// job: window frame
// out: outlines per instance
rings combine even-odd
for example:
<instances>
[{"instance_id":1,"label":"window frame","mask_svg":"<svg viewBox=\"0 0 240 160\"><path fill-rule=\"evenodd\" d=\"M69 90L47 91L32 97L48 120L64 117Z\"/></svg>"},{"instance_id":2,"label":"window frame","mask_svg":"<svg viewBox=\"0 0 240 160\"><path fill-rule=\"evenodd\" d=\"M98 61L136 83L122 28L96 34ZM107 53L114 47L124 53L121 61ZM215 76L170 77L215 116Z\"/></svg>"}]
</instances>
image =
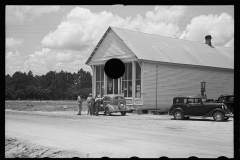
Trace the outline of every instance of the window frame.
<instances>
[{"instance_id":1,"label":"window frame","mask_svg":"<svg viewBox=\"0 0 240 160\"><path fill-rule=\"evenodd\" d=\"M121 94L123 94L124 98L132 98L132 95L133 92L132 87L133 89L132 84L132 71L133 73L132 66L132 62L127 62L129 63L124 63L125 68L125 72L121 78ZM127 89L126 97L125 95L124 91L125 92L124 88L126 87ZM129 70L131 70L131 74L129 74ZM125 81L127 85L126 86L124 85ZM130 89L131 86L131 91ZM131 96L129 96L130 94ZM132 93L129 93L130 92Z\"/></svg>"}]
</instances>

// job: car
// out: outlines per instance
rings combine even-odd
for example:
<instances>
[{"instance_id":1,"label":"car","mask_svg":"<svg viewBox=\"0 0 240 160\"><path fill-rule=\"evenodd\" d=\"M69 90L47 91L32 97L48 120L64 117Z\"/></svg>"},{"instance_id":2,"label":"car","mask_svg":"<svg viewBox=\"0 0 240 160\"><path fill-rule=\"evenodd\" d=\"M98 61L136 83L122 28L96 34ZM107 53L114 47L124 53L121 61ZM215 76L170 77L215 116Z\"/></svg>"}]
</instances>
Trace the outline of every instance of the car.
<instances>
[{"instance_id":1,"label":"car","mask_svg":"<svg viewBox=\"0 0 240 160\"><path fill-rule=\"evenodd\" d=\"M110 113L115 113L120 112L121 114L121 115L125 116L127 112L128 113L131 113L134 109L129 106L126 105L126 100L123 95L109 94L108 95L104 95L103 102L104 103L100 106L99 111L99 112L103 112L108 116L112 114Z\"/></svg>"},{"instance_id":2,"label":"car","mask_svg":"<svg viewBox=\"0 0 240 160\"><path fill-rule=\"evenodd\" d=\"M216 101L215 99L215 102L220 103L224 103L231 112L233 113L234 107L234 95L227 94L223 94L225 95L221 95Z\"/></svg>"},{"instance_id":3,"label":"car","mask_svg":"<svg viewBox=\"0 0 240 160\"><path fill-rule=\"evenodd\" d=\"M178 120L183 119L188 119L191 117L199 116L204 117L214 117L212 118L216 121L221 121L229 119L230 113L230 111L224 103L209 102L205 102L207 101L207 99L199 96L184 96L180 97L174 97L173 99L173 103L169 110L169 115L173 115L175 117L173 118Z\"/></svg>"}]
</instances>

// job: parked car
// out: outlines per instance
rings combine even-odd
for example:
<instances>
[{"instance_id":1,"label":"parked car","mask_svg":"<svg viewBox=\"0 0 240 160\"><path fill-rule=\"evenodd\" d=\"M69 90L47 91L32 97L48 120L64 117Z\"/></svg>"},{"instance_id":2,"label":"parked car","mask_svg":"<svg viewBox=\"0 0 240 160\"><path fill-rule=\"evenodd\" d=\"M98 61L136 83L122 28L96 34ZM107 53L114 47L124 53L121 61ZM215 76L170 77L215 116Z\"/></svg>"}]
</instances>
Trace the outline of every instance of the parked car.
<instances>
[{"instance_id":1,"label":"parked car","mask_svg":"<svg viewBox=\"0 0 240 160\"><path fill-rule=\"evenodd\" d=\"M233 113L234 107L234 95L230 95L226 94L225 95L221 95L216 101L215 99L215 102L220 103L224 103L231 112Z\"/></svg>"},{"instance_id":2,"label":"parked car","mask_svg":"<svg viewBox=\"0 0 240 160\"><path fill-rule=\"evenodd\" d=\"M226 120L228 119L230 115L230 111L224 103L218 103L210 102L206 102L207 99L197 96L186 96L184 97L177 97L173 98L173 104L170 109L169 112L169 114L174 116L174 119L188 119L191 117L197 116L206 117L214 117L212 118L216 121L221 121Z\"/></svg>"},{"instance_id":3,"label":"parked car","mask_svg":"<svg viewBox=\"0 0 240 160\"><path fill-rule=\"evenodd\" d=\"M126 101L124 97L121 95L116 95L111 94L107 95L104 95L103 103L104 104L100 106L99 112L104 112L106 116L107 115L111 115L111 113L115 113L120 112L123 116L127 114L125 113L131 113L134 109L129 106L126 105Z\"/></svg>"}]
</instances>

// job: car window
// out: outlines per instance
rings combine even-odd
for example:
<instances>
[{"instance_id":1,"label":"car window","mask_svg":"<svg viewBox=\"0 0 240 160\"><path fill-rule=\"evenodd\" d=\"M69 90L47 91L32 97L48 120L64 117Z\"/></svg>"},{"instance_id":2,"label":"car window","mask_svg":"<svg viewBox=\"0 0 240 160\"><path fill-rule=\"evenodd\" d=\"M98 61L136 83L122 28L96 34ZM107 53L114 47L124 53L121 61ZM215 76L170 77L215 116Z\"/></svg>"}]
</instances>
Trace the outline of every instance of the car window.
<instances>
[{"instance_id":1,"label":"car window","mask_svg":"<svg viewBox=\"0 0 240 160\"><path fill-rule=\"evenodd\" d=\"M178 103L176 104L181 103L187 103L187 99L180 98L175 100L177 101L174 103Z\"/></svg>"},{"instance_id":2,"label":"car window","mask_svg":"<svg viewBox=\"0 0 240 160\"><path fill-rule=\"evenodd\" d=\"M194 99L190 98L188 100L188 104L193 104L194 103Z\"/></svg>"},{"instance_id":3,"label":"car window","mask_svg":"<svg viewBox=\"0 0 240 160\"><path fill-rule=\"evenodd\" d=\"M226 101L226 97L220 97L219 100L221 102L225 102Z\"/></svg>"},{"instance_id":4,"label":"car window","mask_svg":"<svg viewBox=\"0 0 240 160\"><path fill-rule=\"evenodd\" d=\"M119 96L115 97L115 100L124 100L124 98Z\"/></svg>"},{"instance_id":5,"label":"car window","mask_svg":"<svg viewBox=\"0 0 240 160\"><path fill-rule=\"evenodd\" d=\"M201 104L201 99L195 99L195 103L197 104Z\"/></svg>"},{"instance_id":6,"label":"car window","mask_svg":"<svg viewBox=\"0 0 240 160\"><path fill-rule=\"evenodd\" d=\"M106 101L110 101L110 97L105 97L104 100Z\"/></svg>"},{"instance_id":7,"label":"car window","mask_svg":"<svg viewBox=\"0 0 240 160\"><path fill-rule=\"evenodd\" d=\"M229 100L231 102L235 101L234 100L234 97L230 97Z\"/></svg>"}]
</instances>

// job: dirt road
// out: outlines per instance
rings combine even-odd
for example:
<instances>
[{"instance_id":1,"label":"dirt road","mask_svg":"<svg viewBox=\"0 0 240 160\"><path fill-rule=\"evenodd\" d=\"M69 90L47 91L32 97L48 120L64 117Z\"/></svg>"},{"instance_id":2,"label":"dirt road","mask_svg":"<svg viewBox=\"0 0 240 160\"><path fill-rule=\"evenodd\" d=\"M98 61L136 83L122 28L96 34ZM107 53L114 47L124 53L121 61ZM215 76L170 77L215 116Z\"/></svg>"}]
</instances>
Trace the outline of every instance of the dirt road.
<instances>
[{"instance_id":1,"label":"dirt road","mask_svg":"<svg viewBox=\"0 0 240 160\"><path fill-rule=\"evenodd\" d=\"M164 156L171 158L187 158L191 156L196 156L200 158L216 158L220 156L225 156L229 158L233 158L233 119L231 118L225 122L214 122L211 118L207 119L194 118L189 120L173 120L172 116L164 115L142 115L128 114L124 116L117 114L110 116L88 116L85 111L82 116L77 116L75 112L63 112L17 111L5 110L6 119L5 124L5 133L7 137L16 138L27 143L76 153L75 156L88 157L103 157L120 158L137 156L143 158L156 158Z\"/></svg>"}]
</instances>

